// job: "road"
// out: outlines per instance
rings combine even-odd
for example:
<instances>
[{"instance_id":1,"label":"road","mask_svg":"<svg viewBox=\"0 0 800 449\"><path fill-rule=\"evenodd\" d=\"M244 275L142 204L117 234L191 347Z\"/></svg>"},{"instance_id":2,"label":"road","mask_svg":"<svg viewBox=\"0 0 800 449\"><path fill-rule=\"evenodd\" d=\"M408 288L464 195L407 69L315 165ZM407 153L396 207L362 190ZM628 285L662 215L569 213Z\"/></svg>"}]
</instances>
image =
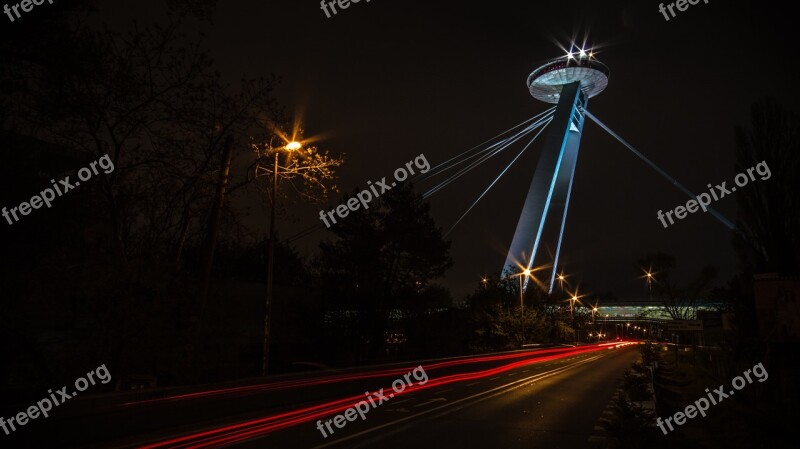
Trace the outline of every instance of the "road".
<instances>
[{"instance_id":1,"label":"road","mask_svg":"<svg viewBox=\"0 0 800 449\"><path fill-rule=\"evenodd\" d=\"M349 371L327 376L278 378L267 383L220 387L189 392L176 392L159 398L120 396L110 402L85 400L37 424L35 433L22 428L4 442L14 447L128 448L200 448L223 447L256 448L311 448L380 447L384 449L411 447L461 448L468 447L532 448L556 446L560 449L594 447L588 442L625 369L637 358L636 345L620 347L591 345L587 346L526 351L380 367L362 371ZM346 410L361 402L362 416Z\"/></svg>"},{"instance_id":2,"label":"road","mask_svg":"<svg viewBox=\"0 0 800 449\"><path fill-rule=\"evenodd\" d=\"M243 448L288 447L333 448L379 447L383 449L424 448L557 448L561 449L594 447L589 442L599 418L607 405L625 368L635 361L638 352L631 348L597 354L589 353L514 369L504 374L482 380L435 388L408 396L397 402L389 401L369 414L366 420L352 422L325 439L314 425L310 423L236 446Z\"/></svg>"}]
</instances>

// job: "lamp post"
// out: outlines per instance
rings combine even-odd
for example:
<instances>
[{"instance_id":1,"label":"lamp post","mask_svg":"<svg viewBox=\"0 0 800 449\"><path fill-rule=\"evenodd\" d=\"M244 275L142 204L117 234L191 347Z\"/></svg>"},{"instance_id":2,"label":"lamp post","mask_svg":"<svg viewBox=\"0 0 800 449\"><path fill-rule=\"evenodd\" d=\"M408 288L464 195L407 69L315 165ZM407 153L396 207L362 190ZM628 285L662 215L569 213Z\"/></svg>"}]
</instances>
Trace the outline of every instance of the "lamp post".
<instances>
[{"instance_id":1,"label":"lamp post","mask_svg":"<svg viewBox=\"0 0 800 449\"><path fill-rule=\"evenodd\" d=\"M652 284L655 280L654 275L655 273L652 272L652 266L650 269L646 270L642 269L643 273L644 271L644 276L641 276L645 279L648 290L648 298L651 302L652 300Z\"/></svg>"},{"instance_id":2,"label":"lamp post","mask_svg":"<svg viewBox=\"0 0 800 449\"><path fill-rule=\"evenodd\" d=\"M521 319L521 338L523 346L525 338L524 336L525 332L524 313L524 297L523 282L522 280L523 276L527 279L531 274L531 269L526 269L518 274L519 281L520 301L521 311L520 315Z\"/></svg>"},{"instance_id":3,"label":"lamp post","mask_svg":"<svg viewBox=\"0 0 800 449\"><path fill-rule=\"evenodd\" d=\"M562 272L558 274L557 279L559 284L559 288L563 291L564 287L564 283L566 282L566 277L563 273L563 270Z\"/></svg>"},{"instance_id":4,"label":"lamp post","mask_svg":"<svg viewBox=\"0 0 800 449\"><path fill-rule=\"evenodd\" d=\"M273 176L273 188L271 194L271 207L267 261L268 267L266 305L262 358L262 376L266 376L268 372L270 329L271 306L273 293L273 278L275 227L276 205L277 197L279 161L280 149L290 152L295 151L300 149L302 145L299 142L293 141L283 147L275 149Z\"/></svg>"},{"instance_id":5,"label":"lamp post","mask_svg":"<svg viewBox=\"0 0 800 449\"><path fill-rule=\"evenodd\" d=\"M571 325L574 333L576 346L577 344L577 332L574 326L574 308L575 302L579 301L578 291L576 287L575 293L571 293L571 297L569 299L570 303Z\"/></svg>"},{"instance_id":6,"label":"lamp post","mask_svg":"<svg viewBox=\"0 0 800 449\"><path fill-rule=\"evenodd\" d=\"M571 298L570 299L570 307L571 317L571 321L574 327L574 304L578 299L577 295L573 294Z\"/></svg>"}]
</instances>

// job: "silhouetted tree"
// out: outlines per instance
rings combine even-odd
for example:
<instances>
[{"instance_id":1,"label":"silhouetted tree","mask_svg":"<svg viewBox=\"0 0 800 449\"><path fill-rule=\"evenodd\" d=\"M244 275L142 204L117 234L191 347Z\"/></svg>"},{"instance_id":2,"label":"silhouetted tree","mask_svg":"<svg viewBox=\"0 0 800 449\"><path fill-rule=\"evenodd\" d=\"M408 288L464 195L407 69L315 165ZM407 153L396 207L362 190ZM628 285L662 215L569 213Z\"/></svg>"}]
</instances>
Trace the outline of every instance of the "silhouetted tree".
<instances>
[{"instance_id":1,"label":"silhouetted tree","mask_svg":"<svg viewBox=\"0 0 800 449\"><path fill-rule=\"evenodd\" d=\"M331 226L330 231L336 238L332 242L321 242L319 261L315 264L320 271L320 279L331 311L335 311L354 325L361 340L361 349L366 351L365 355L374 356L383 351L386 332L401 310L422 310L417 300L419 296L432 294L428 284L443 275L452 264L449 254L450 243L443 240L441 228L436 227L430 215L430 206L407 185L400 185L369 203L369 209L352 212Z\"/></svg>"},{"instance_id":2,"label":"silhouetted tree","mask_svg":"<svg viewBox=\"0 0 800 449\"><path fill-rule=\"evenodd\" d=\"M717 269L710 265L704 266L698 274L684 286L675 281L671 277L677 261L674 256L659 251L648 255L636 262L636 273L641 275L641 267L648 267L655 277L651 287L654 294L661 302L668 314L675 320L685 320L694 319L699 299L705 295L709 294L712 281L717 277Z\"/></svg>"},{"instance_id":3,"label":"silhouetted tree","mask_svg":"<svg viewBox=\"0 0 800 449\"><path fill-rule=\"evenodd\" d=\"M759 178L735 192L738 207L738 220L734 243L745 273L776 272L788 275L797 274L800 267L800 175L800 120L797 115L784 109L772 99L757 101L751 108L751 124L749 128L736 126L736 172L741 173L763 162L770 172L770 176Z\"/></svg>"},{"instance_id":4,"label":"silhouetted tree","mask_svg":"<svg viewBox=\"0 0 800 449\"><path fill-rule=\"evenodd\" d=\"M46 241L18 226L8 232L23 247L36 248L36 271L26 263L35 256L20 255L19 263L2 273L4 284L18 294L14 323L0 322L21 331L50 365L60 367L44 371L67 373L73 364L81 370L101 358L121 377L130 373L157 373L162 380L187 381L190 353L204 351L192 330L198 328L191 305L196 284L187 271L175 273L187 252L195 254L204 237L222 162L221 150L227 135L234 138L234 153L249 156L250 136L264 131L265 121L283 122L283 114L273 95L275 76L243 80L237 87L226 84L204 48L201 33L186 33L188 20L206 20L213 1L172 0L166 20L152 25L131 24L129 31L117 31L101 26L89 26L93 2L61 2L25 19L25 27L4 27L0 53L0 121L5 142L23 143L34 152L17 155L25 164L1 167L10 170L26 170L24 177L37 182L24 193L30 195L106 154L113 160L114 172L100 174L56 202L53 207L27 218L31 229L57 228L59 238ZM227 202L221 215L221 241L241 230L240 211ZM237 354L229 349L208 354ZM40 338L55 332L59 338ZM57 356L70 353L68 361Z\"/></svg>"}]
</instances>

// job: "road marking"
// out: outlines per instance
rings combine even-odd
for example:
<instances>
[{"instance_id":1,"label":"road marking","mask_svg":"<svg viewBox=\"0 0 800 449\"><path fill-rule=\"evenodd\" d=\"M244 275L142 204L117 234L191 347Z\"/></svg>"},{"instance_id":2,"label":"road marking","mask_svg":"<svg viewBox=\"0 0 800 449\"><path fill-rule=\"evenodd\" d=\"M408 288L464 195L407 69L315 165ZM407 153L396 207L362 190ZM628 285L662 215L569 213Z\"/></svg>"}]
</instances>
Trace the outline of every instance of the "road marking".
<instances>
[{"instance_id":1,"label":"road marking","mask_svg":"<svg viewBox=\"0 0 800 449\"><path fill-rule=\"evenodd\" d=\"M561 373L576 367L604 357L608 353L601 353L601 354L585 360L574 363L568 366L556 368L546 372L537 374L521 379L463 398L408 416L368 429L362 431L324 444L313 447L312 449L321 449L347 441L404 422L447 408L451 408L450 413L464 407L501 395L535 382ZM452 408L459 404L471 400L477 400L473 403L468 403L458 408Z\"/></svg>"},{"instance_id":2,"label":"road marking","mask_svg":"<svg viewBox=\"0 0 800 449\"><path fill-rule=\"evenodd\" d=\"M435 398L433 399L420 404L415 405L414 407L421 407L432 403L439 402L445 402L448 400L445 398Z\"/></svg>"},{"instance_id":3,"label":"road marking","mask_svg":"<svg viewBox=\"0 0 800 449\"><path fill-rule=\"evenodd\" d=\"M474 382L472 383L464 385L467 386L471 386L476 385L482 383L480 382Z\"/></svg>"},{"instance_id":4,"label":"road marking","mask_svg":"<svg viewBox=\"0 0 800 449\"><path fill-rule=\"evenodd\" d=\"M438 395L439 394L451 391L454 389L450 388L449 389L438 391Z\"/></svg>"},{"instance_id":5,"label":"road marking","mask_svg":"<svg viewBox=\"0 0 800 449\"><path fill-rule=\"evenodd\" d=\"M494 377L487 380L494 380L499 378L499 376Z\"/></svg>"},{"instance_id":6,"label":"road marking","mask_svg":"<svg viewBox=\"0 0 800 449\"><path fill-rule=\"evenodd\" d=\"M524 370L521 372L526 373L530 371L531 370Z\"/></svg>"}]
</instances>

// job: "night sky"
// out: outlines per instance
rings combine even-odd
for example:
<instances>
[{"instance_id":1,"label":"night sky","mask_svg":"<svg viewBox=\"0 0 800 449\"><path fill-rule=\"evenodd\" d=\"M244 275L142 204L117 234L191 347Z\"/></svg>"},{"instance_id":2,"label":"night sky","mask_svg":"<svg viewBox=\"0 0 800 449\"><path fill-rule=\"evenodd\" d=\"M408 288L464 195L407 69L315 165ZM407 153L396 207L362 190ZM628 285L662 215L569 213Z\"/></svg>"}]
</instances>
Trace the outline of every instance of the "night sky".
<instances>
[{"instance_id":1,"label":"night sky","mask_svg":"<svg viewBox=\"0 0 800 449\"><path fill-rule=\"evenodd\" d=\"M701 194L707 184L732 183L734 175L734 125L749 123L749 107L755 100L770 95L792 110L797 103L794 38L789 38L793 19L774 2L703 1L667 22L658 10L658 1L443 2L364 0L327 19L316 0L224 1L217 8L213 27L203 27L214 58L227 80L275 73L283 79L277 98L293 113L301 114L307 136L322 136L319 147L347 154L339 184L344 192L383 177L423 152L433 166L548 108L530 96L524 83L529 73L547 60L564 55L560 47L584 41L611 70L609 88L588 103L590 111L690 189ZM644 296L644 283L635 276L634 260L661 249L677 257L679 275L692 275L709 262L720 268L720 284L732 276L736 268L730 233L709 214L695 213L664 230L655 213L686 203L686 197L594 124L586 120L561 256L567 271L589 291L632 297ZM544 140L540 138L450 236L455 264L443 281L458 298L473 289L482 274L500 271ZM521 147L507 150L432 198L432 212L439 226L447 230ZM103 14L112 25L127 26L133 18L145 22L163 15L163 2L113 2ZM320 206L297 205L279 223L279 233L286 237L316 223ZM318 232L296 243L310 256L325 232ZM714 205L726 216L735 220L735 201L729 197ZM265 233L264 206L253 215L253 229ZM236 163L246 165L251 155L242 150ZM767 161L772 168L781 161Z\"/></svg>"}]
</instances>

